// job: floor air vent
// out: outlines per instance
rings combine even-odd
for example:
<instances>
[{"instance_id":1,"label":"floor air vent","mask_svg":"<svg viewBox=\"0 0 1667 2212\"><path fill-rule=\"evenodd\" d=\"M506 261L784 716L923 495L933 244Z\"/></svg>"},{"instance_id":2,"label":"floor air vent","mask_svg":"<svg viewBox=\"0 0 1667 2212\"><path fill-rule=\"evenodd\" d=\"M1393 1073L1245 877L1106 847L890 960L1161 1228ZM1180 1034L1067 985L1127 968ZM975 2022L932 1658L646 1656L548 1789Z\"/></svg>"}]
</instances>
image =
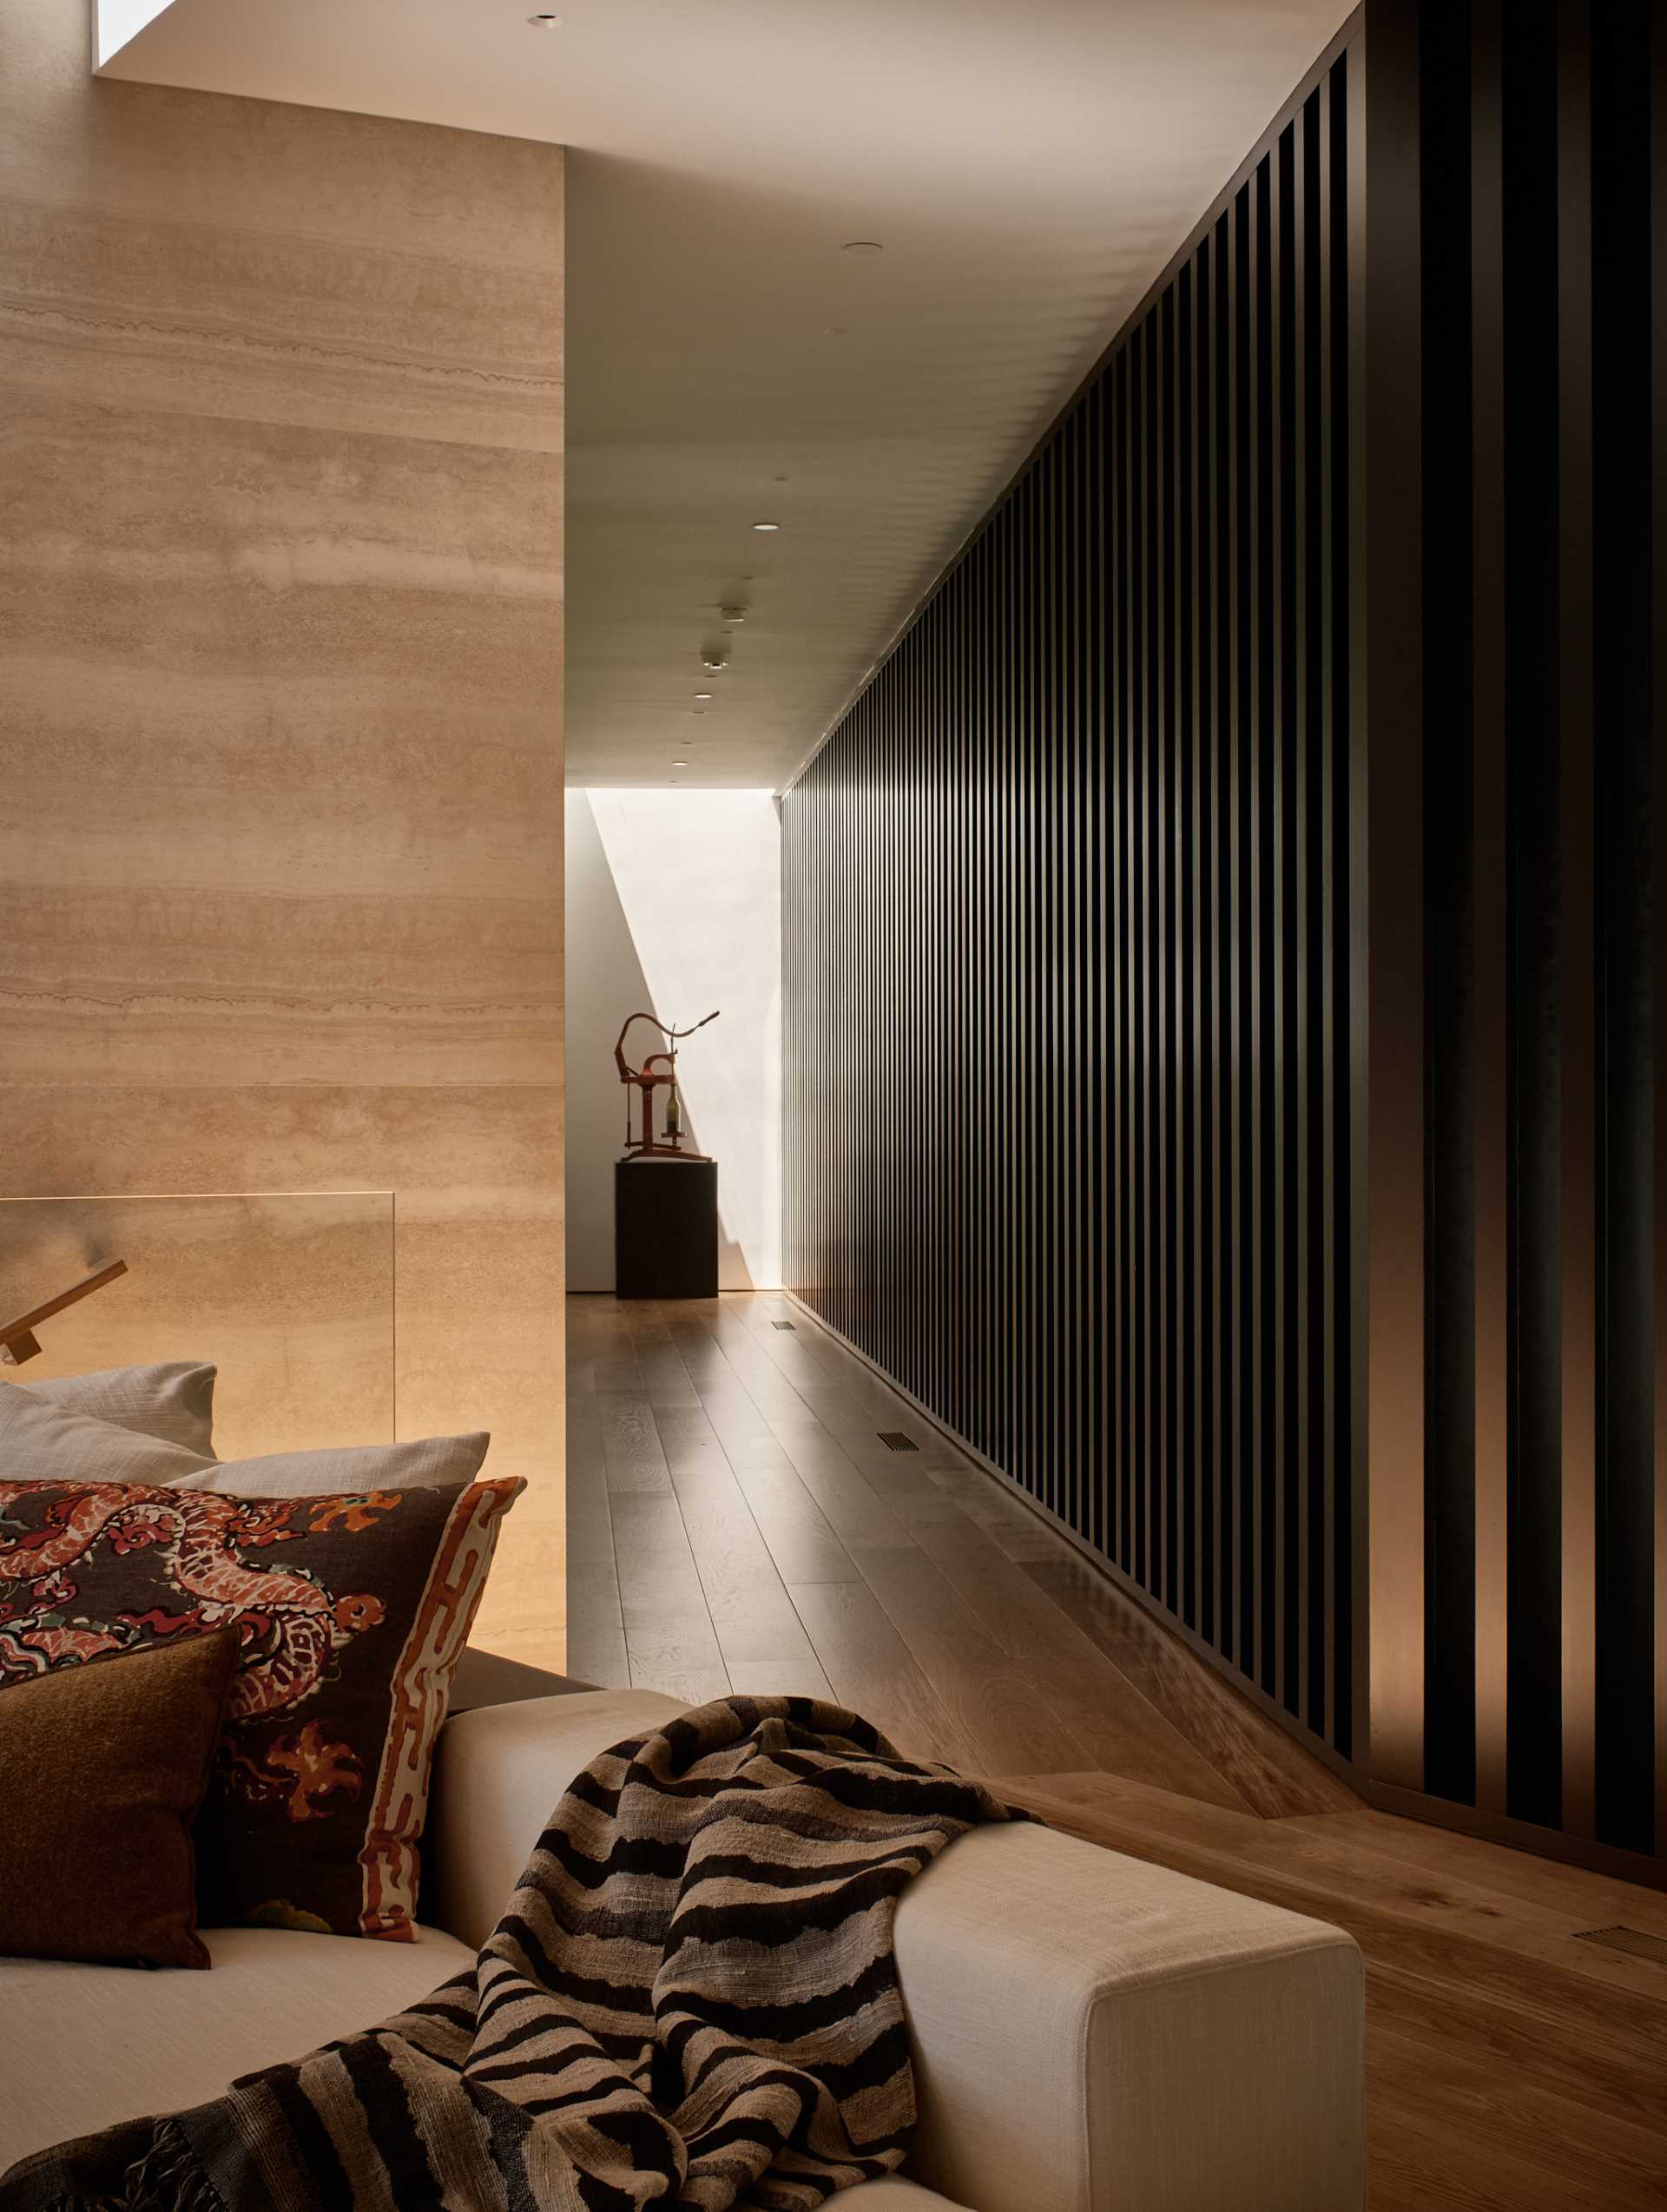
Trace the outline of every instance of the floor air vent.
<instances>
[{"instance_id":1,"label":"floor air vent","mask_svg":"<svg viewBox=\"0 0 1667 2212\"><path fill-rule=\"evenodd\" d=\"M1636 1956L1663 1965L1667 1965L1667 1939L1618 1925L1591 1931L1578 1932L1576 1939L1614 1951Z\"/></svg>"},{"instance_id":2,"label":"floor air vent","mask_svg":"<svg viewBox=\"0 0 1667 2212\"><path fill-rule=\"evenodd\" d=\"M914 1440L904 1432L879 1432L879 1439L890 1450L895 1452L915 1452L919 1448Z\"/></svg>"},{"instance_id":3,"label":"floor air vent","mask_svg":"<svg viewBox=\"0 0 1667 2212\"><path fill-rule=\"evenodd\" d=\"M781 1331L794 1332L796 1326L789 1320L777 1320L773 1321L772 1326L774 1329Z\"/></svg>"}]
</instances>

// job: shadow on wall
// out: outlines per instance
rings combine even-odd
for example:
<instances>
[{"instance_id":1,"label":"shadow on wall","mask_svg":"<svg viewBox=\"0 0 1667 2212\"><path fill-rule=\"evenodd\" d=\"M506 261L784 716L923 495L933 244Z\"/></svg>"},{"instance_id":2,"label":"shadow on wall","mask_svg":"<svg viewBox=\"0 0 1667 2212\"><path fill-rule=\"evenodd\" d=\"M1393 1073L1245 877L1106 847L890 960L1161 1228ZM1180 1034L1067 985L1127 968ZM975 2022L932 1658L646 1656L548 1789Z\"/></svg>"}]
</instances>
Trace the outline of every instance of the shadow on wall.
<instances>
[{"instance_id":1,"label":"shadow on wall","mask_svg":"<svg viewBox=\"0 0 1667 2212\"><path fill-rule=\"evenodd\" d=\"M613 1166L623 1146L626 1099L611 1054L625 1016L644 1009L682 1028L718 1007L722 1017L684 1047L678 1065L689 1144L719 1160L720 1287L737 1290L780 1285L781 1155L779 826L770 793L648 789L571 791L567 795L567 1249L569 1287L577 1293L614 1289ZM638 1024L626 1048L637 1064L651 1048L652 1031Z\"/></svg>"}]
</instances>

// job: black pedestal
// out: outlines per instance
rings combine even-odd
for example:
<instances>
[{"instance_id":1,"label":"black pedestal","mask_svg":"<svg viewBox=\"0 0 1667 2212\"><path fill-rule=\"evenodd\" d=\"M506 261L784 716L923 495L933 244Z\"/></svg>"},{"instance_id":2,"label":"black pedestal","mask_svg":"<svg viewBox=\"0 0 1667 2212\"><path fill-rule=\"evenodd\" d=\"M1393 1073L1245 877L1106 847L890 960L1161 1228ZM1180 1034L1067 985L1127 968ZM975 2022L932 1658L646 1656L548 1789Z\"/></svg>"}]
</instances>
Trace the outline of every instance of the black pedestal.
<instances>
[{"instance_id":1,"label":"black pedestal","mask_svg":"<svg viewBox=\"0 0 1667 2212\"><path fill-rule=\"evenodd\" d=\"M717 1162L650 1156L620 1160L616 1164L616 1294L621 1298L711 1298L718 1295Z\"/></svg>"}]
</instances>

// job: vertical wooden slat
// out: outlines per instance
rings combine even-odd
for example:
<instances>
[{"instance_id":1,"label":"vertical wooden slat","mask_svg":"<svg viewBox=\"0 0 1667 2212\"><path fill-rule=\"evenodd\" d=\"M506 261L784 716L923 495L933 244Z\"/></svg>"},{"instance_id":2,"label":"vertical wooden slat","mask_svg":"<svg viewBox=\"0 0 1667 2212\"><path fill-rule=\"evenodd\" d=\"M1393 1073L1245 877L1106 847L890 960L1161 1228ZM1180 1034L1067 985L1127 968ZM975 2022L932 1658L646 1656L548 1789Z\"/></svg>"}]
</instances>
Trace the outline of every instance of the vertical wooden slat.
<instances>
[{"instance_id":1,"label":"vertical wooden slat","mask_svg":"<svg viewBox=\"0 0 1667 2212\"><path fill-rule=\"evenodd\" d=\"M1587 0L1560 0L1558 29L1558 295L1559 416L1559 763L1558 803L1561 841L1558 948L1560 1016L1561 1447L1563 1826L1571 1833L1591 1837L1595 1828L1595 1281L1593 938L1591 370L1591 9Z\"/></svg>"},{"instance_id":2,"label":"vertical wooden slat","mask_svg":"<svg viewBox=\"0 0 1667 2212\"><path fill-rule=\"evenodd\" d=\"M1309 758L1318 652L1309 629L1311 534L1310 411L1316 354L1311 346L1311 194L1315 184L1317 105L1313 95L1292 124L1290 315L1294 511L1289 517L1293 606L1288 633L1292 644L1294 704L1289 792L1293 873L1290 946L1293 1105L1288 1127L1288 1194L1292 1234L1290 1312L1294 1320L1287 1352L1293 1386L1292 1468L1295 1498L1292 1615L1287 1707L1314 1725L1314 1702L1310 1680L1312 1510L1309 1458L1310 1369L1314 1318L1310 1298L1309 1084L1310 1081L1309 997L1312 967L1308 871L1314 817L1309 792Z\"/></svg>"},{"instance_id":3,"label":"vertical wooden slat","mask_svg":"<svg viewBox=\"0 0 1667 2212\"><path fill-rule=\"evenodd\" d=\"M1507 1809L1512 1816L1553 1827L1561 1820L1562 1569L1559 966L1558 960L1559 451L1556 0L1516 0L1503 43L1505 198L1506 671L1509 787L1507 925L1511 971L1507 1140L1512 1165L1507 1196L1511 1306L1507 1663Z\"/></svg>"},{"instance_id":4,"label":"vertical wooden slat","mask_svg":"<svg viewBox=\"0 0 1667 2212\"><path fill-rule=\"evenodd\" d=\"M1410 10L1374 17L1364 63L1373 102L1367 162L1365 451L1367 458L1367 663L1370 721L1365 888L1372 944L1367 988L1366 1310L1355 1319L1368 1355L1366 1454L1370 1473L1371 1757L1376 1776L1418 1788L1423 1768L1423 1669L1424 1203L1422 992L1422 670L1419 609L1421 584L1420 205L1417 22Z\"/></svg>"},{"instance_id":5,"label":"vertical wooden slat","mask_svg":"<svg viewBox=\"0 0 1667 2212\"><path fill-rule=\"evenodd\" d=\"M1470 1001L1473 1080L1473 1391L1475 1802L1496 1815L1506 1808L1508 1360L1506 1151L1502 1138L1507 1122L1506 757L1505 706L1505 487L1502 256L1504 217L1500 102L1502 0L1472 0L1471 110L1472 543L1471 619L1473 663L1473 986Z\"/></svg>"},{"instance_id":6,"label":"vertical wooden slat","mask_svg":"<svg viewBox=\"0 0 1667 2212\"><path fill-rule=\"evenodd\" d=\"M1652 430L1651 293L1641 277L1651 260L1652 170L1651 14L1642 0L1622 0L1591 17L1591 371L1593 395L1591 494L1596 1025L1595 1173L1597 1340L1594 1494L1594 1815L1598 1840L1638 1852L1655 1848L1655 1793L1663 1756L1654 1680L1653 1323L1660 1288L1654 1279L1656 1034L1652 1003L1651 902L1663 895L1653 820L1658 766L1651 646L1652 600L1661 556L1652 530L1651 484L1661 473L1661 445Z\"/></svg>"}]
</instances>

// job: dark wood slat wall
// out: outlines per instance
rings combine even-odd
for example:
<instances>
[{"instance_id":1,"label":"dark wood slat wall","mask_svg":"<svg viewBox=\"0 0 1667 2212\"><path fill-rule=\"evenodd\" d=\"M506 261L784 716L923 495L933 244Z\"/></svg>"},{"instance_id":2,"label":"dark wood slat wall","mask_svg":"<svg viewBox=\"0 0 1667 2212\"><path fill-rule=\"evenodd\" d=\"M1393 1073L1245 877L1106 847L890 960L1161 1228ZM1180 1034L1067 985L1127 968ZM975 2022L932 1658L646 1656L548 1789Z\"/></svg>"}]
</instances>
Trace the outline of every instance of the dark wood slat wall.
<instances>
[{"instance_id":1,"label":"dark wood slat wall","mask_svg":"<svg viewBox=\"0 0 1667 2212\"><path fill-rule=\"evenodd\" d=\"M1382 0L1367 11L1370 221L1368 383L1400 442L1374 446L1371 465L1371 812L1389 805L1420 760L1421 869L1373 872L1371 1109L1404 1075L1404 1022L1377 1004L1382 979L1422 969L1421 1175L1387 1145L1368 1162L1388 1267L1424 1281L1421 1390L1405 1373L1409 1333L1374 1299L1369 1353L1385 1395L1422 1402L1422 1481L1411 1485L1372 1432L1372 1776L1412 1800L1592 1854L1667 1854L1661 1735L1667 1711L1659 1327L1664 1300L1654 1041L1663 972L1654 873L1667 787L1662 773L1663 168L1667 35L1648 0ZM1400 221L1391 203L1411 180L1417 213Z\"/></svg>"},{"instance_id":2,"label":"dark wood slat wall","mask_svg":"<svg viewBox=\"0 0 1667 2212\"><path fill-rule=\"evenodd\" d=\"M1349 940L1354 703L1349 468L1358 115L1347 47L1319 71L783 800L788 1280L813 1308L1304 1730L1347 1758L1356 1738L1352 1041L1358 1027Z\"/></svg>"},{"instance_id":3,"label":"dark wood slat wall","mask_svg":"<svg viewBox=\"0 0 1667 2212\"><path fill-rule=\"evenodd\" d=\"M785 799L789 1269L806 1300L1289 1719L1347 1759L1382 1801L1637 1871L1667 1853L1667 1196L1654 1061L1667 984L1662 850L1667 365L1667 42L1651 0L1370 0L1363 22L1268 139Z\"/></svg>"}]
</instances>

